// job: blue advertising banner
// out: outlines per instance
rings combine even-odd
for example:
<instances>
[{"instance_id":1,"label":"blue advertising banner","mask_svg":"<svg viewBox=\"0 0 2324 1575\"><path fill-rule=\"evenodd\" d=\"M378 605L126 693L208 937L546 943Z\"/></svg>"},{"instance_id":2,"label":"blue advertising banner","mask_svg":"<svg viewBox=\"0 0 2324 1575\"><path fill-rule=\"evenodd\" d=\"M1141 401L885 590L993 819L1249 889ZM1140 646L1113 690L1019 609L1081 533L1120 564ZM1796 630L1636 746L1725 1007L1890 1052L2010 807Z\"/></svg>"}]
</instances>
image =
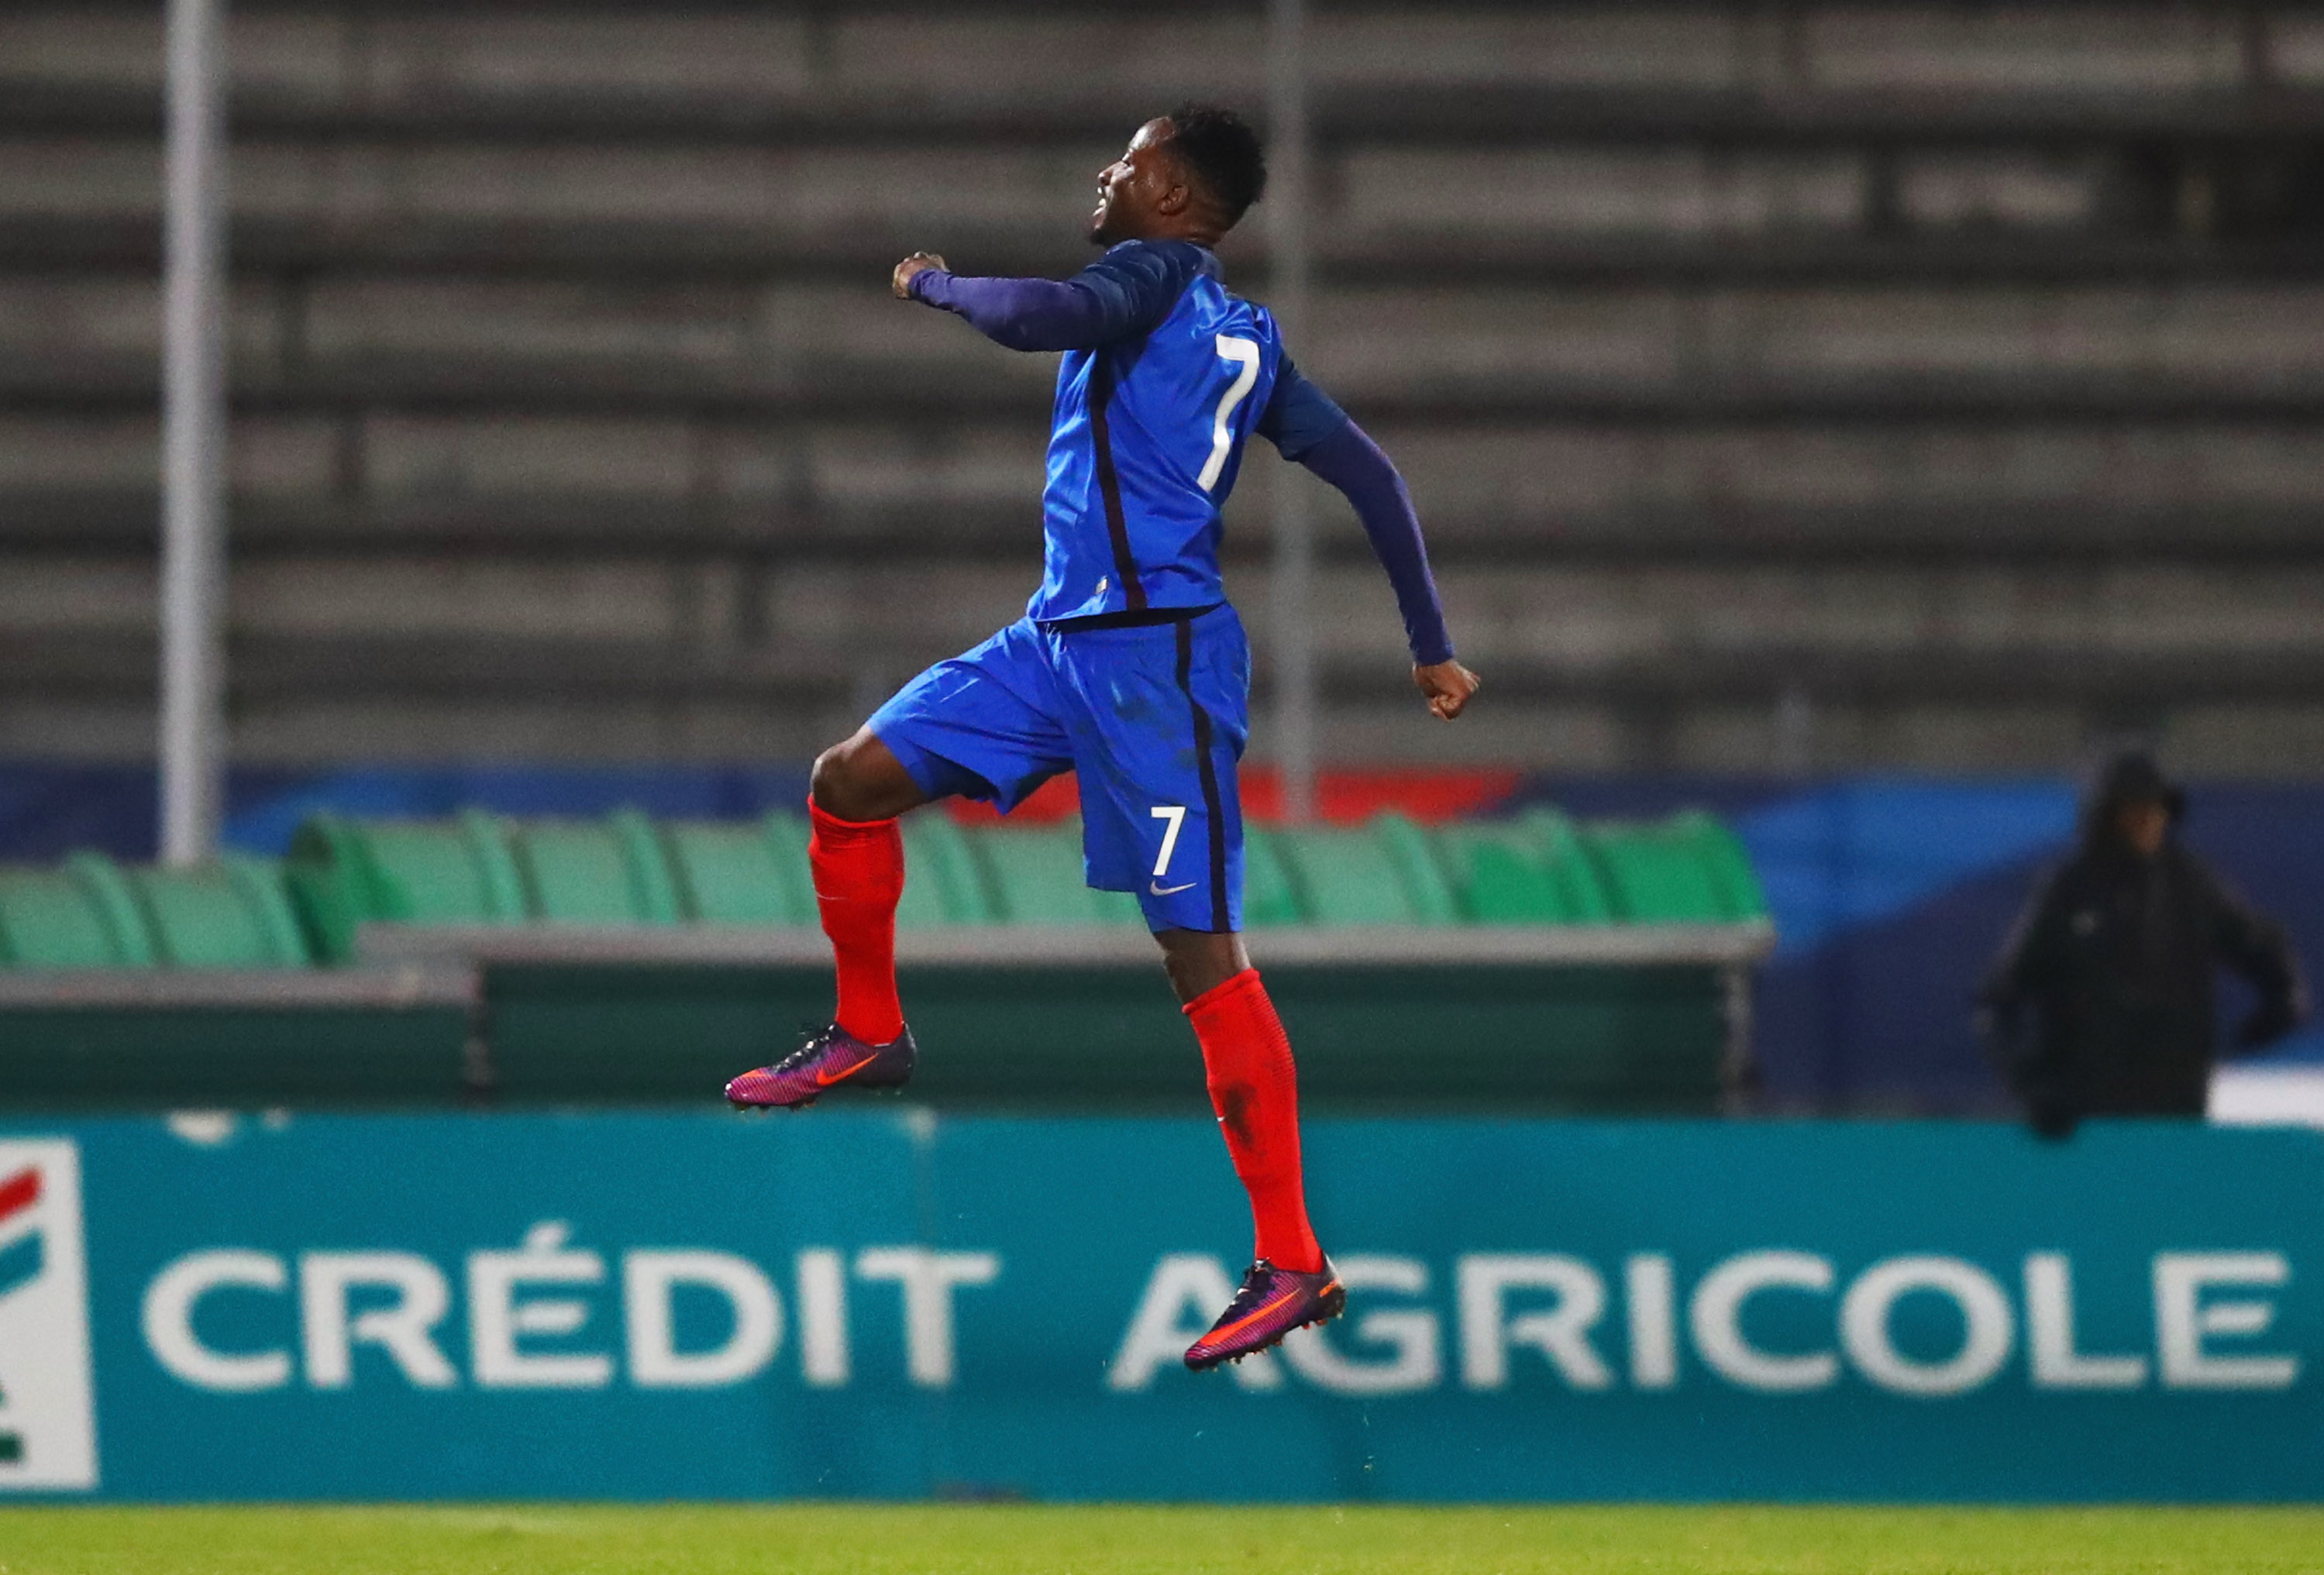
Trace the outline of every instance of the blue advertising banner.
<instances>
[{"instance_id":1,"label":"blue advertising banner","mask_svg":"<svg viewBox=\"0 0 2324 1575\"><path fill-rule=\"evenodd\" d=\"M942 1119L908 1110L752 1121L710 1115L180 1118L23 1125L0 1138L0 1489L120 1499L1019 1496L1038 1498L2312 1499L2324 1496L2324 1134L2152 1125L2092 1128L2062 1147L1991 1126L1318 1121L1307 1134L1314 1215L1351 1291L1346 1319L1225 1373L1188 1375L1177 1356L1231 1294L1249 1227L1215 1131L1204 1120Z\"/></svg>"}]
</instances>

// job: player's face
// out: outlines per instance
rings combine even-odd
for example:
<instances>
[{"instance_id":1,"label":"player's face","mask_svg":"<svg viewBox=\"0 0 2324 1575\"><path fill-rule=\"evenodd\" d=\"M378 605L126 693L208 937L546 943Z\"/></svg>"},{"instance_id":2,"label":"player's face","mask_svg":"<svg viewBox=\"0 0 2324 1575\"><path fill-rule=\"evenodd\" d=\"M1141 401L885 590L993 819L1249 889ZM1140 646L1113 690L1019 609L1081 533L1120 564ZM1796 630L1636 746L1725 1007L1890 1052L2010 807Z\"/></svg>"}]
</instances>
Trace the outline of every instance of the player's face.
<instances>
[{"instance_id":1,"label":"player's face","mask_svg":"<svg viewBox=\"0 0 2324 1575\"><path fill-rule=\"evenodd\" d=\"M1158 118L1140 127L1123 154L1099 173L1099 200L1091 216L1089 235L1093 243L1107 245L1142 235L1158 210L1160 202L1176 183L1176 171L1165 148L1173 129L1167 118Z\"/></svg>"}]
</instances>

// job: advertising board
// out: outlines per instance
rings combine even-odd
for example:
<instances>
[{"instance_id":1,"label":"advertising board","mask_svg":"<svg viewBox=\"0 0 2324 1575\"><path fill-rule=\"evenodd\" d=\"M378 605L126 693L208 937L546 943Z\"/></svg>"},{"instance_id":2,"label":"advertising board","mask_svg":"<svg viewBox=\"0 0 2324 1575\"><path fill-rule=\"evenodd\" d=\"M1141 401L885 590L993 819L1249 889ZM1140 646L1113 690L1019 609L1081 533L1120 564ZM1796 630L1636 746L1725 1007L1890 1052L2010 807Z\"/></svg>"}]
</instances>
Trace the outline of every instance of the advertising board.
<instances>
[{"instance_id":1,"label":"advertising board","mask_svg":"<svg viewBox=\"0 0 2324 1575\"><path fill-rule=\"evenodd\" d=\"M2093 1128L2062 1147L1985 1126L1318 1120L1306 1135L1314 1216L1351 1291L1345 1320L1222 1373L1189 1375L1177 1355L1229 1296L1249 1225L1216 1134L1204 1120L953 1119L894 1108L754 1120L720 1115L195 1116L23 1124L0 1140L0 1490L130 1499L958 1496L1053 1499L1384 1498L2299 1499L2323 1497L2324 1135L2150 1125Z\"/></svg>"}]
</instances>

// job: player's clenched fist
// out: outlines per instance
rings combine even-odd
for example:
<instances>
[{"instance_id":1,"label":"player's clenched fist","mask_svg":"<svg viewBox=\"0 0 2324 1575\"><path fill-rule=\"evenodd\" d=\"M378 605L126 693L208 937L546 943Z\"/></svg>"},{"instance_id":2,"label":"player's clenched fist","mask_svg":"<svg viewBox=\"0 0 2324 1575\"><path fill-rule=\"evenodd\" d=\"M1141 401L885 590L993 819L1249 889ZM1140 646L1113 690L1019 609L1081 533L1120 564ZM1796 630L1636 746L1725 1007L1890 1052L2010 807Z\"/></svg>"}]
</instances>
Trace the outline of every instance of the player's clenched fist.
<instances>
[{"instance_id":1,"label":"player's clenched fist","mask_svg":"<svg viewBox=\"0 0 2324 1575\"><path fill-rule=\"evenodd\" d=\"M1480 677L1455 659L1413 668L1415 684L1427 699L1430 710L1439 718L1449 721L1457 717L1480 686Z\"/></svg>"},{"instance_id":2,"label":"player's clenched fist","mask_svg":"<svg viewBox=\"0 0 2324 1575\"><path fill-rule=\"evenodd\" d=\"M896 265L892 274L891 286L892 293L899 299L910 299L909 282L918 274L931 269L946 270L947 266L941 255L922 252L913 253Z\"/></svg>"}]
</instances>

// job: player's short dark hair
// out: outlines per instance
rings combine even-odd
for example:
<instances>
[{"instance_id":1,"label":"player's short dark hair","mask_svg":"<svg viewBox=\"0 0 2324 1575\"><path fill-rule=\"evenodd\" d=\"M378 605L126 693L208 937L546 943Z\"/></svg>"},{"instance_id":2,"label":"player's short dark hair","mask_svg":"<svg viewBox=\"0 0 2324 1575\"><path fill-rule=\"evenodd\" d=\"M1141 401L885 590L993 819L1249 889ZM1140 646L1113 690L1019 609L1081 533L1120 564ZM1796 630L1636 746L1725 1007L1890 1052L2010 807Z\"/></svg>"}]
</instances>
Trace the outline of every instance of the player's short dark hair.
<instances>
[{"instance_id":1,"label":"player's short dark hair","mask_svg":"<svg viewBox=\"0 0 2324 1575\"><path fill-rule=\"evenodd\" d=\"M1222 210L1230 226L1263 196L1268 175L1261 142L1250 124L1232 110L1218 106L1190 102L1173 109L1167 116L1173 129L1169 148Z\"/></svg>"}]
</instances>

